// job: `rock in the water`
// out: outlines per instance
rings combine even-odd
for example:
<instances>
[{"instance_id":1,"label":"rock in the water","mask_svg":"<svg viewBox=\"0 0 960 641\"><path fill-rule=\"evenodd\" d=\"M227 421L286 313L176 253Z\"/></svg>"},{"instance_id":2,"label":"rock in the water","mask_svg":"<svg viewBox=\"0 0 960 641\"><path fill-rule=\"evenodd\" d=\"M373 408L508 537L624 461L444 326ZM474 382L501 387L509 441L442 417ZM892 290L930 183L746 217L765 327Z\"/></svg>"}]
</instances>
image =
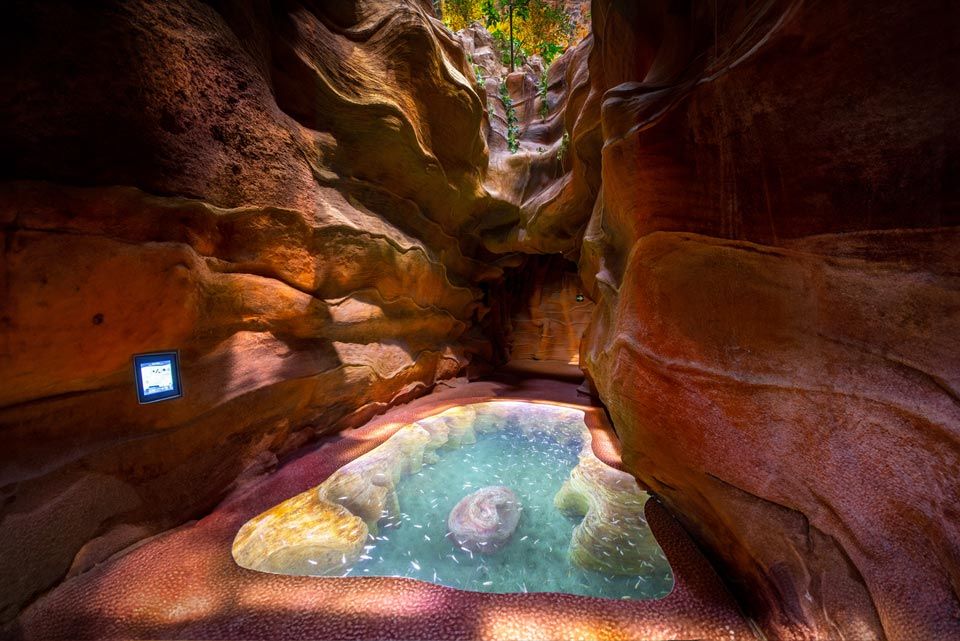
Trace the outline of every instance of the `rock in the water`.
<instances>
[{"instance_id":1,"label":"rock in the water","mask_svg":"<svg viewBox=\"0 0 960 641\"><path fill-rule=\"evenodd\" d=\"M658 574L670 573L671 569L660 551L659 546L645 520L643 511L648 495L639 488L633 476L626 472L610 467L597 458L589 444L583 448L578 463L555 497L554 506L569 516L582 516L583 520L574 530L570 548L570 559L573 564L584 569L620 575L644 575L656 570Z\"/></svg>"},{"instance_id":2,"label":"rock in the water","mask_svg":"<svg viewBox=\"0 0 960 641\"><path fill-rule=\"evenodd\" d=\"M458 546L483 554L490 554L499 551L509 540L518 525L521 509L520 502L512 490L502 486L491 486L479 490L462 499L452 510L448 519L448 531Z\"/></svg>"},{"instance_id":3,"label":"rock in the water","mask_svg":"<svg viewBox=\"0 0 960 641\"><path fill-rule=\"evenodd\" d=\"M243 567L264 572L305 575L332 575L339 574L354 564L362 553L369 531L363 520L340 505L323 499L316 492L308 491L291 498L246 523L241 529L233 544L233 557Z\"/></svg>"}]
</instances>

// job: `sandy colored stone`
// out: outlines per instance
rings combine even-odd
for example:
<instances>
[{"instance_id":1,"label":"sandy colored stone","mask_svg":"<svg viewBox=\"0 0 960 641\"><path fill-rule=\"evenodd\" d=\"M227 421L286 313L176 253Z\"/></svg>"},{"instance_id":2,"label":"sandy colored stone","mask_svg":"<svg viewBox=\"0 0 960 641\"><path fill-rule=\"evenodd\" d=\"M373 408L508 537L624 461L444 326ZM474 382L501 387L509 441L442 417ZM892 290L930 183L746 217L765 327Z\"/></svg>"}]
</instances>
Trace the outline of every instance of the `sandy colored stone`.
<instances>
[{"instance_id":1,"label":"sandy colored stone","mask_svg":"<svg viewBox=\"0 0 960 641\"><path fill-rule=\"evenodd\" d=\"M649 496L639 488L633 476L626 472L610 467L597 458L588 444L583 448L578 463L554 498L555 507L566 514L584 518L574 530L570 546L570 559L572 563L584 569L619 575L645 575L656 570L660 574L671 572L643 515L643 507Z\"/></svg>"},{"instance_id":2,"label":"sandy colored stone","mask_svg":"<svg viewBox=\"0 0 960 641\"><path fill-rule=\"evenodd\" d=\"M233 557L240 566L262 572L302 575L339 575L359 560L369 532L364 522L345 508L320 498L316 492L306 492L285 501L244 524L236 536L232 548Z\"/></svg>"}]
</instances>

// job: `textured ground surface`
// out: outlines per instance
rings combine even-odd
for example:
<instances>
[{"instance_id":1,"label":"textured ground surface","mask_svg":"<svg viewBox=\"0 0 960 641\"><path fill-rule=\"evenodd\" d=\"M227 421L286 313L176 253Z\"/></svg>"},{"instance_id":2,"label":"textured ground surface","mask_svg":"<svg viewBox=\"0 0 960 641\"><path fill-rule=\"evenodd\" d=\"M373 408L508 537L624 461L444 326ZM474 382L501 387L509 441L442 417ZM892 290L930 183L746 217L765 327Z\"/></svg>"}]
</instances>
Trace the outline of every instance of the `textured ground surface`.
<instances>
[{"instance_id":1,"label":"textured ground surface","mask_svg":"<svg viewBox=\"0 0 960 641\"><path fill-rule=\"evenodd\" d=\"M402 424L458 403L501 398L544 400L572 404L583 403L574 384L521 379L508 383L476 383L448 389L393 410L363 427L327 439L319 449L307 449L269 476L251 480L201 520L160 536L64 584L26 610L13 633L28 639L77 638L146 638L489 639L754 639L718 578L666 512L652 501L648 503L647 517L675 572L676 589L663 600L627 602L548 594L502 595L471 593L403 579L327 579L264 574L239 568L229 554L234 535L246 520L283 499L319 483L337 467L382 442ZM596 453L611 465L619 462L617 441L596 408L587 410Z\"/></svg>"}]
</instances>

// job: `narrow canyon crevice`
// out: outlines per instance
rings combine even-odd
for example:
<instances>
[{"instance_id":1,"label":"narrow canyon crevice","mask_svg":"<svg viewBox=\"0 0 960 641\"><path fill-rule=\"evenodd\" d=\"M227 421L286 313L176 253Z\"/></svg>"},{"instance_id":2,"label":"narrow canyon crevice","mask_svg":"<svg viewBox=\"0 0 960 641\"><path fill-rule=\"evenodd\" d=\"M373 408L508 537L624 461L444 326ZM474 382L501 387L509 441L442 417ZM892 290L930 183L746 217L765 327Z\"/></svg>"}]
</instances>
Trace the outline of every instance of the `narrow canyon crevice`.
<instances>
[{"instance_id":1,"label":"narrow canyon crevice","mask_svg":"<svg viewBox=\"0 0 960 641\"><path fill-rule=\"evenodd\" d=\"M0 618L8 635L32 637L17 619L64 583L140 541L208 514L238 483L263 473L317 438L360 426L389 408L428 394L444 381L478 380L519 362L579 368L608 412L623 448L623 464L679 522L717 568L746 615L768 640L960 638L960 197L959 10L945 3L884 0L871 6L792 0L709 2L594 0L588 5L592 32L545 68L534 60L510 74L482 26L451 33L426 0L191 0L84 3L12 0L0 27L0 437ZM140 406L131 390L131 355L179 349L185 394L174 402Z\"/></svg>"}]
</instances>

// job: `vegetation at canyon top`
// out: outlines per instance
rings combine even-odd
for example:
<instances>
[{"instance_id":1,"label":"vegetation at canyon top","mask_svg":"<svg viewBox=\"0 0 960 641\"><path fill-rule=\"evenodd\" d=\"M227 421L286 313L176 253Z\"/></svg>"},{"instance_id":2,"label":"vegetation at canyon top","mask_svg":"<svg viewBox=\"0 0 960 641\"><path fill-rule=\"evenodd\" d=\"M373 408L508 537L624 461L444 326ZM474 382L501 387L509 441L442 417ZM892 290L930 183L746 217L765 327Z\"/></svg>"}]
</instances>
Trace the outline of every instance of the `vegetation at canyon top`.
<instances>
[{"instance_id":1,"label":"vegetation at canyon top","mask_svg":"<svg viewBox=\"0 0 960 641\"><path fill-rule=\"evenodd\" d=\"M561 53L584 37L589 31L589 12L579 3L562 0L435 0L434 5L445 25L453 31L464 29L474 22L480 22L491 33L498 47L503 64L513 69L524 62L529 55L539 55L547 67Z\"/></svg>"}]
</instances>

